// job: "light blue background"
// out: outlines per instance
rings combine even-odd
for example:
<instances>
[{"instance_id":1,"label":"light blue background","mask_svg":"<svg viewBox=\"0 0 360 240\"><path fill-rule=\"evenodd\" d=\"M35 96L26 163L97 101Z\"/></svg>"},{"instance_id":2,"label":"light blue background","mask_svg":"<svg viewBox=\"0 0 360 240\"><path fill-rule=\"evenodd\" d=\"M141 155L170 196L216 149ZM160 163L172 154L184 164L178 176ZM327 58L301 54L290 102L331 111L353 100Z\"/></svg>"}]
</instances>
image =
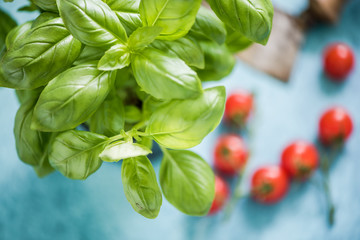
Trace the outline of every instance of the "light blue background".
<instances>
[{"instance_id":1,"label":"light blue background","mask_svg":"<svg viewBox=\"0 0 360 240\"><path fill-rule=\"evenodd\" d=\"M0 88L0 240L91 239L175 239L252 239L271 240L275 239L300 240L336 239L349 240L360 239L360 149L359 145L360 141L360 59L356 64L355 70L344 84L332 84L322 74L321 58L323 49L327 44L336 41L343 41L352 46L358 59L360 58L360 1L354 0L346 8L340 23L335 26L318 26L310 31L299 55L289 84L285 84L238 62L232 74L221 82L207 85L225 85L228 91L236 89L245 89L256 92L256 116L254 123L252 154L243 186L248 189L250 174L259 166L278 163L281 152L288 142L297 139L315 140L316 136L318 118L325 109L333 105L343 105L353 116L355 128L353 134L340 157L331 170L331 186L333 198L337 208L335 225L331 228L326 224L326 207L322 191L312 183L292 185L291 191L283 201L273 206L263 206L246 199L239 202L229 220L224 222L222 214L216 216L200 218L187 216L179 212L165 200L159 216L156 220L148 220L134 212L124 196L120 173L120 164L103 164L100 170L85 181L71 181L57 173L43 179L38 179L32 169L18 160L15 149L13 133L13 122L18 106L14 91ZM195 150L211 164L213 147L217 138L225 129L218 128L203 141ZM304 1L277 0L273 3L286 11L297 15L306 5ZM6 4L1 1L0 6L15 14L16 3ZM33 14L17 14L17 21L22 22L31 19ZM153 158L154 167L158 170L160 158ZM312 182L318 181L318 176L314 176Z\"/></svg>"}]
</instances>

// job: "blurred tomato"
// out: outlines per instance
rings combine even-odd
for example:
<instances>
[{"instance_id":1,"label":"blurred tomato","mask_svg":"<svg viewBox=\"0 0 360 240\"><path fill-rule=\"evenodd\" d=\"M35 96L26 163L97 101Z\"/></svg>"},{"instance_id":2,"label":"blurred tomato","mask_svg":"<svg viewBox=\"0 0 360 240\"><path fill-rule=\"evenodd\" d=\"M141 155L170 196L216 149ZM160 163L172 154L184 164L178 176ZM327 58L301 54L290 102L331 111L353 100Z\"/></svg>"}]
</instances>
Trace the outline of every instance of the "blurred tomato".
<instances>
[{"instance_id":1,"label":"blurred tomato","mask_svg":"<svg viewBox=\"0 0 360 240\"><path fill-rule=\"evenodd\" d=\"M286 194L288 190L289 185L289 181L286 173L281 167L277 166L269 166L263 167L258 169L254 174L252 178L251 185L251 191L253 199L261 203L268 204L272 204L277 202L281 200Z\"/></svg>"},{"instance_id":2,"label":"blurred tomato","mask_svg":"<svg viewBox=\"0 0 360 240\"><path fill-rule=\"evenodd\" d=\"M208 214L210 215L216 213L222 209L228 200L229 198L230 192L229 187L227 182L218 176L215 176L215 197L214 199L211 207Z\"/></svg>"},{"instance_id":3,"label":"blurred tomato","mask_svg":"<svg viewBox=\"0 0 360 240\"><path fill-rule=\"evenodd\" d=\"M319 137L321 141L324 145L329 145L342 144L348 139L352 132L353 128L353 122L348 112L344 108L340 107L333 107L328 110L321 116L319 124Z\"/></svg>"},{"instance_id":4,"label":"blurred tomato","mask_svg":"<svg viewBox=\"0 0 360 240\"><path fill-rule=\"evenodd\" d=\"M232 124L239 127L243 127L245 124L249 116L253 109L253 96L252 94L245 91L237 91L229 96L227 99L226 104L224 116L225 121L230 124Z\"/></svg>"},{"instance_id":5,"label":"blurred tomato","mask_svg":"<svg viewBox=\"0 0 360 240\"><path fill-rule=\"evenodd\" d=\"M316 147L312 144L305 141L296 141L287 146L284 150L281 157L281 167L287 172L289 176L298 180L306 180L311 176L318 165L318 153Z\"/></svg>"},{"instance_id":6,"label":"blurred tomato","mask_svg":"<svg viewBox=\"0 0 360 240\"><path fill-rule=\"evenodd\" d=\"M225 174L230 175L234 175L240 172L244 167L247 161L248 157L248 150L244 142L240 136L233 134L227 134L229 135L224 135L218 138L215 148L214 157L214 165L216 169Z\"/></svg>"},{"instance_id":7,"label":"blurred tomato","mask_svg":"<svg viewBox=\"0 0 360 240\"><path fill-rule=\"evenodd\" d=\"M341 81L345 79L352 70L354 65L355 59L352 49L347 45L343 43L336 43L327 47L324 53L324 61L323 59L324 69L325 73L332 79L336 81Z\"/></svg>"}]
</instances>

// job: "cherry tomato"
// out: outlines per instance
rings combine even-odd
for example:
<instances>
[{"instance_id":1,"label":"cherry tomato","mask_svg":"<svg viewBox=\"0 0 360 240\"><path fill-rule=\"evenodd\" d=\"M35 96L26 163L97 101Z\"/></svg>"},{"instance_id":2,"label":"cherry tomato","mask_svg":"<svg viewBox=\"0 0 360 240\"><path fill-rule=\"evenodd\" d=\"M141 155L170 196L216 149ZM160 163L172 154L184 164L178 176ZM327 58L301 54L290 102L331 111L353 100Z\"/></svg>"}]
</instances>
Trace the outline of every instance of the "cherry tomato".
<instances>
[{"instance_id":1,"label":"cherry tomato","mask_svg":"<svg viewBox=\"0 0 360 240\"><path fill-rule=\"evenodd\" d=\"M282 154L281 159L281 166L288 174L290 176L298 180L306 180L311 176L318 165L318 153L316 147L312 144L305 141L297 141L292 143L285 148Z\"/></svg>"},{"instance_id":2,"label":"cherry tomato","mask_svg":"<svg viewBox=\"0 0 360 240\"><path fill-rule=\"evenodd\" d=\"M250 93L243 91L239 91L230 95L227 99L225 109L224 118L227 123L232 124L239 127L243 127L245 124L250 114L253 109L253 95Z\"/></svg>"},{"instance_id":3,"label":"cherry tomato","mask_svg":"<svg viewBox=\"0 0 360 240\"><path fill-rule=\"evenodd\" d=\"M323 59L324 69L325 73L332 79L336 81L341 81L345 79L352 70L354 65L355 59L352 49L347 45L343 43L336 43L327 47L324 53L324 61Z\"/></svg>"},{"instance_id":4,"label":"cherry tomato","mask_svg":"<svg viewBox=\"0 0 360 240\"><path fill-rule=\"evenodd\" d=\"M322 143L327 146L332 145L338 144L342 144L348 139L352 132L353 128L353 123L351 118L348 112L344 108L340 107L333 107L328 110L321 116L319 124L319 137Z\"/></svg>"},{"instance_id":5,"label":"cherry tomato","mask_svg":"<svg viewBox=\"0 0 360 240\"><path fill-rule=\"evenodd\" d=\"M217 142L215 147L214 158L214 165L216 169L223 173L231 176L236 174L240 172L244 167L247 161L248 157L248 151L246 146L244 142L240 136L233 134L228 134L220 137Z\"/></svg>"},{"instance_id":6,"label":"cherry tomato","mask_svg":"<svg viewBox=\"0 0 360 240\"><path fill-rule=\"evenodd\" d=\"M288 190L289 184L289 180L287 175L285 171L281 167L277 166L268 166L260 168L256 171L252 177L251 186L251 191L253 199L261 203L268 204L272 204L277 202L281 200L286 194Z\"/></svg>"},{"instance_id":7,"label":"cherry tomato","mask_svg":"<svg viewBox=\"0 0 360 240\"><path fill-rule=\"evenodd\" d=\"M210 215L216 213L222 209L228 200L230 195L230 192L229 187L227 182L218 176L215 176L215 197L212 204L208 214Z\"/></svg>"}]
</instances>

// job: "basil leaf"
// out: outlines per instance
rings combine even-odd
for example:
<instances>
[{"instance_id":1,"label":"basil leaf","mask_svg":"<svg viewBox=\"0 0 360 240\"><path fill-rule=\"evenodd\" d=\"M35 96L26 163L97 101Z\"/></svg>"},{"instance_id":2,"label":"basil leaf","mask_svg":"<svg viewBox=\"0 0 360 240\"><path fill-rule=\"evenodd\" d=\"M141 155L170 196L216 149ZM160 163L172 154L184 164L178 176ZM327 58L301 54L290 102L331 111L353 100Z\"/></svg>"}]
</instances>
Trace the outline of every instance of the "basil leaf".
<instances>
[{"instance_id":1,"label":"basil leaf","mask_svg":"<svg viewBox=\"0 0 360 240\"><path fill-rule=\"evenodd\" d=\"M270 0L207 0L212 9L221 20L226 24L235 30L241 32L244 36L253 41L265 45L267 42L271 32L273 15L273 6Z\"/></svg>"},{"instance_id":2,"label":"basil leaf","mask_svg":"<svg viewBox=\"0 0 360 240\"><path fill-rule=\"evenodd\" d=\"M110 162L115 162L119 161L123 159L132 158L142 156L147 156L147 155L152 153L150 149L147 148L147 147L137 143L133 143L129 142L119 141L120 142L115 142L108 145L105 148L100 155L100 157L103 161Z\"/></svg>"},{"instance_id":3,"label":"basil leaf","mask_svg":"<svg viewBox=\"0 0 360 240\"><path fill-rule=\"evenodd\" d=\"M30 0L40 8L46 11L54 12L58 12L57 3L56 5L56 0Z\"/></svg>"},{"instance_id":4,"label":"basil leaf","mask_svg":"<svg viewBox=\"0 0 360 240\"><path fill-rule=\"evenodd\" d=\"M40 14L33 22L31 28L34 28L44 23L56 18L59 18L59 15L56 13L48 12L44 12Z\"/></svg>"},{"instance_id":5,"label":"basil leaf","mask_svg":"<svg viewBox=\"0 0 360 240\"><path fill-rule=\"evenodd\" d=\"M220 122L224 112L225 100L225 91L224 87L207 88L202 95L195 99L177 100L173 100L157 109L150 118L149 123L145 131L152 136L155 141L164 146L175 149L184 149L193 147L199 144L206 135L213 131Z\"/></svg>"},{"instance_id":6,"label":"basil leaf","mask_svg":"<svg viewBox=\"0 0 360 240\"><path fill-rule=\"evenodd\" d=\"M15 118L14 133L16 145L16 149L19 157L22 161L33 166L38 166L41 159L44 153L51 135L50 133L46 133L30 129L33 112L33 108L35 104L36 100L30 100L20 106Z\"/></svg>"},{"instance_id":7,"label":"basil leaf","mask_svg":"<svg viewBox=\"0 0 360 240\"><path fill-rule=\"evenodd\" d=\"M43 90L43 87L41 87L36 89L30 90L16 90L16 94L18 99L21 104L23 104L29 101L34 101L36 102L40 95Z\"/></svg>"},{"instance_id":8,"label":"basil leaf","mask_svg":"<svg viewBox=\"0 0 360 240\"><path fill-rule=\"evenodd\" d=\"M54 171L55 169L50 165L49 160L49 156L47 150L46 151L42 157L38 166L35 166L33 167L37 175L37 176L41 178L46 176ZM48 145L48 149L50 144L50 142Z\"/></svg>"},{"instance_id":9,"label":"basil leaf","mask_svg":"<svg viewBox=\"0 0 360 240\"><path fill-rule=\"evenodd\" d=\"M226 96L224 87L215 87L204 90L204 93L195 99L177 100L173 100L157 109L152 115L147 126L146 132L152 136L155 141L164 146L175 149L184 149L193 147L199 144L205 136L215 129L220 122L224 111L225 101Z\"/></svg>"},{"instance_id":10,"label":"basil leaf","mask_svg":"<svg viewBox=\"0 0 360 240\"><path fill-rule=\"evenodd\" d=\"M228 27L227 30L227 32L226 45L231 53L236 53L247 48L248 47L253 43L252 41L248 39L243 35L239 32L237 32L232 29Z\"/></svg>"},{"instance_id":11,"label":"basil leaf","mask_svg":"<svg viewBox=\"0 0 360 240\"><path fill-rule=\"evenodd\" d=\"M176 56L183 60L187 65L192 66L199 68L204 68L205 62L204 58L204 54L198 43L190 37L184 37L173 41L167 41L157 40L153 42L151 46L158 49L162 51L168 55Z\"/></svg>"},{"instance_id":12,"label":"basil leaf","mask_svg":"<svg viewBox=\"0 0 360 240\"><path fill-rule=\"evenodd\" d=\"M130 203L135 211L147 218L153 219L157 217L161 207L162 203L162 195L159 186L157 182L156 175L151 163L147 157L140 157L125 159L122 164L122 168L121 173L123 186L125 195L127 199Z\"/></svg>"},{"instance_id":13,"label":"basil leaf","mask_svg":"<svg viewBox=\"0 0 360 240\"><path fill-rule=\"evenodd\" d=\"M113 0L106 0L106 2L110 7L116 14L124 27L128 35L129 35L138 28L143 26L140 18L139 9L140 0L129 0L125 1Z\"/></svg>"},{"instance_id":14,"label":"basil leaf","mask_svg":"<svg viewBox=\"0 0 360 240\"><path fill-rule=\"evenodd\" d=\"M17 40L23 38L26 34L30 30L32 26L32 22L27 22L14 28L9 32L5 40L6 44L5 44L7 49L13 48L17 48L17 43L22 42Z\"/></svg>"},{"instance_id":15,"label":"basil leaf","mask_svg":"<svg viewBox=\"0 0 360 240\"><path fill-rule=\"evenodd\" d=\"M56 77L47 85L41 94L39 99L35 107L32 127L39 130L52 132L57 131L62 131L74 128L88 119L100 106L106 97L114 81L115 76L114 72L104 72L97 69L95 64L84 64L69 69Z\"/></svg>"},{"instance_id":16,"label":"basil leaf","mask_svg":"<svg viewBox=\"0 0 360 240\"><path fill-rule=\"evenodd\" d=\"M138 143L148 148L148 149L152 149L153 147L153 142L152 138L146 137L140 137L142 138L138 141L136 142Z\"/></svg>"},{"instance_id":17,"label":"basil leaf","mask_svg":"<svg viewBox=\"0 0 360 240\"><path fill-rule=\"evenodd\" d=\"M101 166L102 162L99 157L99 155L104 148L107 140L105 136L89 132L75 130L71 130L59 134L54 140L50 149L49 160L52 167L53 167L65 176L69 178L83 180L96 171Z\"/></svg>"},{"instance_id":18,"label":"basil leaf","mask_svg":"<svg viewBox=\"0 0 360 240\"><path fill-rule=\"evenodd\" d=\"M181 59L172 56L168 56L164 53L158 50L148 48L139 53L132 55L132 67L135 78L139 86L147 93L159 99L183 99L196 97L200 94L202 90L200 81L196 73L185 64Z\"/></svg>"},{"instance_id":19,"label":"basil leaf","mask_svg":"<svg viewBox=\"0 0 360 240\"><path fill-rule=\"evenodd\" d=\"M201 0L141 0L140 6L139 8L140 12L140 16L145 27L146 26L157 26L162 27L162 31L158 39L167 40L174 40L178 38L182 37L187 34L193 24L194 24L196 16L201 4Z\"/></svg>"},{"instance_id":20,"label":"basil leaf","mask_svg":"<svg viewBox=\"0 0 360 240\"><path fill-rule=\"evenodd\" d=\"M111 10L109 6L100 0L57 0L60 16L63 18L65 25L74 36L86 45L94 47L109 47L115 44L120 43L126 44L127 40L127 36L125 30L121 24L115 13Z\"/></svg>"},{"instance_id":21,"label":"basil leaf","mask_svg":"<svg viewBox=\"0 0 360 240\"><path fill-rule=\"evenodd\" d=\"M17 25L15 21L6 13L0 9L0 52L5 45L5 40L8 33Z\"/></svg>"},{"instance_id":22,"label":"basil leaf","mask_svg":"<svg viewBox=\"0 0 360 240\"><path fill-rule=\"evenodd\" d=\"M199 10L198 14L197 14L195 22L190 31L189 34L197 39L204 40L211 40L216 42L220 45L221 45L225 42L226 36L226 30L223 22L210 10L205 7L201 7Z\"/></svg>"},{"instance_id":23,"label":"basil leaf","mask_svg":"<svg viewBox=\"0 0 360 240\"><path fill-rule=\"evenodd\" d=\"M136 123L140 121L142 117L142 114L139 108L133 105L126 105L125 108L125 121L128 123Z\"/></svg>"},{"instance_id":24,"label":"basil leaf","mask_svg":"<svg viewBox=\"0 0 360 240\"><path fill-rule=\"evenodd\" d=\"M99 134L105 135L109 137L119 134L122 129L124 129L125 117L124 107L122 101L115 97L111 99L106 99L95 113L91 117L89 121L90 125L90 130Z\"/></svg>"},{"instance_id":25,"label":"basil leaf","mask_svg":"<svg viewBox=\"0 0 360 240\"><path fill-rule=\"evenodd\" d=\"M216 42L204 41L199 43L204 53L205 57L205 68L196 70L199 77L202 81L207 81L220 80L229 74L233 70L235 63L235 59L232 53L230 52L225 44L220 46Z\"/></svg>"},{"instance_id":26,"label":"basil leaf","mask_svg":"<svg viewBox=\"0 0 360 240\"><path fill-rule=\"evenodd\" d=\"M101 70L106 71L110 71L124 68L130 64L130 53L126 46L121 44L118 44L113 46L107 51L106 51L104 55L100 60L98 64L98 69Z\"/></svg>"},{"instance_id":27,"label":"basil leaf","mask_svg":"<svg viewBox=\"0 0 360 240\"><path fill-rule=\"evenodd\" d=\"M33 3L34 2L30 2L29 5L25 6L22 7L18 9L18 11L31 12L37 11L39 10L38 6Z\"/></svg>"},{"instance_id":28,"label":"basil leaf","mask_svg":"<svg viewBox=\"0 0 360 240\"><path fill-rule=\"evenodd\" d=\"M93 47L85 46L82 50L79 56L73 64L74 65L78 65L91 61L97 61L101 59L101 57L106 53L101 48L97 48Z\"/></svg>"},{"instance_id":29,"label":"basil leaf","mask_svg":"<svg viewBox=\"0 0 360 240\"><path fill-rule=\"evenodd\" d=\"M6 81L3 86L19 89L33 89L45 85L54 77L69 67L76 59L80 55L81 43L72 37L63 24L61 18L56 18L40 25L30 30L25 37L21 35L14 46L10 48L1 61Z\"/></svg>"},{"instance_id":30,"label":"basil leaf","mask_svg":"<svg viewBox=\"0 0 360 240\"><path fill-rule=\"evenodd\" d=\"M161 27L141 27L134 31L129 38L128 43L129 48L134 51L138 51L143 49L146 47L155 40L155 39L160 33L162 29Z\"/></svg>"},{"instance_id":31,"label":"basil leaf","mask_svg":"<svg viewBox=\"0 0 360 240\"><path fill-rule=\"evenodd\" d=\"M167 102L159 100L153 97L149 96L143 102L142 108L143 112L144 119L149 119L153 112L163 105L167 103Z\"/></svg>"},{"instance_id":32,"label":"basil leaf","mask_svg":"<svg viewBox=\"0 0 360 240\"><path fill-rule=\"evenodd\" d=\"M166 199L179 210L189 215L202 216L207 214L211 206L215 193L215 183L213 171L207 163L198 155L190 151L180 150L182 151L169 150L171 151L164 151L164 156L161 164L159 176L160 178L160 184L163 192Z\"/></svg>"}]
</instances>

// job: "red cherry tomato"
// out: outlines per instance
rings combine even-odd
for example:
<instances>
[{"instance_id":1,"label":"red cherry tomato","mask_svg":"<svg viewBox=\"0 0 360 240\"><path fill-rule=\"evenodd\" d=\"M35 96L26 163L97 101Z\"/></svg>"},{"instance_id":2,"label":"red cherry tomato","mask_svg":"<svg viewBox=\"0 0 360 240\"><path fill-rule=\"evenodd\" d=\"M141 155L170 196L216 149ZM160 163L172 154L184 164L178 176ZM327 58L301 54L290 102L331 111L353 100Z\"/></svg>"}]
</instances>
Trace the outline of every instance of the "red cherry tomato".
<instances>
[{"instance_id":1,"label":"red cherry tomato","mask_svg":"<svg viewBox=\"0 0 360 240\"><path fill-rule=\"evenodd\" d=\"M324 69L325 73L332 79L336 81L341 81L345 79L352 70L354 65L355 59L352 49L347 45L343 43L336 43L327 47L324 53L324 61L323 59Z\"/></svg>"},{"instance_id":2,"label":"red cherry tomato","mask_svg":"<svg viewBox=\"0 0 360 240\"><path fill-rule=\"evenodd\" d=\"M242 170L246 163L248 158L248 151L246 146L242 138L236 135L232 134L227 134L229 135L224 135L219 138L215 147L214 158L214 165L216 169L225 174L230 175L234 175L238 173Z\"/></svg>"},{"instance_id":3,"label":"red cherry tomato","mask_svg":"<svg viewBox=\"0 0 360 240\"><path fill-rule=\"evenodd\" d=\"M247 92L243 91L238 91L238 92L231 94L227 99L225 109L224 118L227 123L232 124L239 127L243 127L245 124L253 108L253 95Z\"/></svg>"},{"instance_id":4,"label":"red cherry tomato","mask_svg":"<svg viewBox=\"0 0 360 240\"><path fill-rule=\"evenodd\" d=\"M353 123L351 118L348 112L344 108L340 107L333 107L325 112L321 117L319 124L319 137L322 143L327 146L329 145L342 144L348 139L352 132L353 128Z\"/></svg>"},{"instance_id":5,"label":"red cherry tomato","mask_svg":"<svg viewBox=\"0 0 360 240\"><path fill-rule=\"evenodd\" d=\"M303 141L296 141L285 148L282 154L281 159L281 166L288 174L290 176L298 180L306 180L311 176L318 165L318 153L316 148L313 144Z\"/></svg>"},{"instance_id":6,"label":"red cherry tomato","mask_svg":"<svg viewBox=\"0 0 360 240\"><path fill-rule=\"evenodd\" d=\"M286 173L281 167L277 166L270 166L264 167L258 169L254 174L252 178L251 185L251 191L253 199L261 203L268 204L272 204L277 202L281 200L286 194L288 190L289 185L289 181Z\"/></svg>"},{"instance_id":7,"label":"red cherry tomato","mask_svg":"<svg viewBox=\"0 0 360 240\"><path fill-rule=\"evenodd\" d=\"M215 197L214 199L211 207L208 214L210 215L216 213L222 209L228 200L230 193L229 187L227 182L221 178L217 176L215 176Z\"/></svg>"}]
</instances>

